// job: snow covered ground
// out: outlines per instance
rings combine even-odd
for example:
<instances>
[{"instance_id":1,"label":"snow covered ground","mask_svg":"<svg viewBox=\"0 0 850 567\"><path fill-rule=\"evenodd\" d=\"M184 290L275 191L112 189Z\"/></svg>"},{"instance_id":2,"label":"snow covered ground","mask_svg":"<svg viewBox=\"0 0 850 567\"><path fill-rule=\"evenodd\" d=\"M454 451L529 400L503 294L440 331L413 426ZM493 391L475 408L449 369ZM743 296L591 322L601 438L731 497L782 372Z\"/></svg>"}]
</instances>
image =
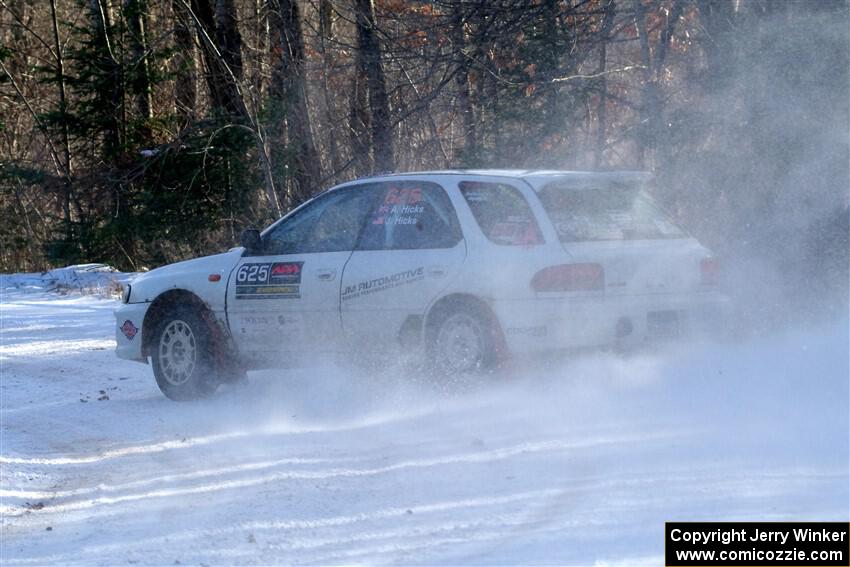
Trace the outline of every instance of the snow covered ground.
<instances>
[{"instance_id":1,"label":"snow covered ground","mask_svg":"<svg viewBox=\"0 0 850 567\"><path fill-rule=\"evenodd\" d=\"M2 278L0 492L2 564L446 564L662 565L664 520L847 520L849 513L848 323L778 334L742 344L671 346L625 357L596 353L530 364L519 363L464 391L445 391L390 368L374 376L324 363L305 370L251 373L247 383L222 389L211 400L177 404L160 395L148 366L119 360L112 353L115 299L73 292L74 285L56 285L56 279L35 274ZM125 277L103 272L95 281Z\"/></svg>"}]
</instances>

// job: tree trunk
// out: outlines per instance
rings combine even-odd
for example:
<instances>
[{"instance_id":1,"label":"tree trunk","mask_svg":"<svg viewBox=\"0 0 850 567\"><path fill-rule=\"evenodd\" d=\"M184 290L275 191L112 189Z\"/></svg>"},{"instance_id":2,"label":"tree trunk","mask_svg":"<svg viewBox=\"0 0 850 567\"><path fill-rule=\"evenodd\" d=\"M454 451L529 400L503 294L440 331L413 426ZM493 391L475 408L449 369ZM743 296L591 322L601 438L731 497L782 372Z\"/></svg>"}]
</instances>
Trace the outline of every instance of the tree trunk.
<instances>
[{"instance_id":1,"label":"tree trunk","mask_svg":"<svg viewBox=\"0 0 850 567\"><path fill-rule=\"evenodd\" d=\"M323 39L332 39L334 36L334 27L333 6L331 0L319 0L319 33Z\"/></svg>"},{"instance_id":2,"label":"tree trunk","mask_svg":"<svg viewBox=\"0 0 850 567\"><path fill-rule=\"evenodd\" d=\"M375 169L382 172L393 171L395 166L391 129L389 106L381 58L381 50L376 31L375 16L373 0L354 0L354 4L358 42L358 57L362 62L362 68L366 76L371 114L371 143Z\"/></svg>"},{"instance_id":3,"label":"tree trunk","mask_svg":"<svg viewBox=\"0 0 850 567\"><path fill-rule=\"evenodd\" d=\"M73 168L70 146L67 113L67 100L63 53L59 37L58 22L56 7L56 0L50 0L54 46L56 57L56 81L59 97L59 111L61 118L62 145L64 161L65 179L63 185L63 200L62 205L66 236L67 240L72 237L72 222L70 209L72 192L71 179Z\"/></svg>"},{"instance_id":4,"label":"tree trunk","mask_svg":"<svg viewBox=\"0 0 850 567\"><path fill-rule=\"evenodd\" d=\"M640 45L643 80L643 90L640 108L640 123L637 129L637 167L642 168L647 167L647 156L652 154L656 140L656 130L657 126L656 119L659 110L658 106L659 102L657 88L655 83L645 18L645 9L641 0L633 0L634 19Z\"/></svg>"},{"instance_id":5,"label":"tree trunk","mask_svg":"<svg viewBox=\"0 0 850 567\"><path fill-rule=\"evenodd\" d=\"M458 3L453 7L451 33L457 60L458 71L455 76L455 82L458 93L458 104L463 124L464 156L464 165L471 166L478 165L478 142L476 128L475 113L470 94L470 87L467 58L464 52L466 45L464 27L466 23L465 15L462 9L462 5Z\"/></svg>"},{"instance_id":6,"label":"tree trunk","mask_svg":"<svg viewBox=\"0 0 850 567\"><path fill-rule=\"evenodd\" d=\"M233 45L228 46L229 54L225 56L223 44L218 43L219 38L229 37L229 41L236 41L231 38L229 33L218 33L215 14L209 0L191 0L191 15L197 29L205 65L207 69L206 80L211 99L213 109L228 115L234 119L244 119L247 113L244 103L239 93L238 78L227 59L238 64L238 70L241 75L241 54L238 60L234 59ZM186 0L180 0L184 7ZM235 15L232 22L235 26Z\"/></svg>"},{"instance_id":7,"label":"tree trunk","mask_svg":"<svg viewBox=\"0 0 850 567\"><path fill-rule=\"evenodd\" d=\"M150 73L147 51L146 28L146 8L144 0L125 0L124 7L130 33L129 39L133 60L132 66L135 70L132 76L133 94L135 98L137 111L140 117L146 121L152 119L152 99Z\"/></svg>"},{"instance_id":8,"label":"tree trunk","mask_svg":"<svg viewBox=\"0 0 850 567\"><path fill-rule=\"evenodd\" d=\"M176 112L180 119L181 126L185 126L194 117L197 100L197 69L195 47L192 32L193 26L189 17L185 12L182 0L172 0L172 8L173 28L175 53L174 62L175 82L174 93Z\"/></svg>"},{"instance_id":9,"label":"tree trunk","mask_svg":"<svg viewBox=\"0 0 850 567\"><path fill-rule=\"evenodd\" d=\"M704 86L710 94L722 91L726 89L733 74L731 70L735 68L734 61L736 57L735 48L742 42L733 40L737 24L734 3L723 0L697 0L699 21L705 35L699 43L705 55L707 72Z\"/></svg>"},{"instance_id":10,"label":"tree trunk","mask_svg":"<svg viewBox=\"0 0 850 567\"><path fill-rule=\"evenodd\" d=\"M259 99L262 99L265 85L266 84L264 79L268 65L269 27L268 8L266 0L254 0L254 51L257 55L253 59L253 63L251 66L251 82L254 92Z\"/></svg>"},{"instance_id":11,"label":"tree trunk","mask_svg":"<svg viewBox=\"0 0 850 567\"><path fill-rule=\"evenodd\" d=\"M319 48L322 55L322 88L324 103L325 124L336 125L338 121L335 110L329 79L330 71L335 63L332 53L327 47L327 42L333 40L335 35L334 26L333 7L330 0L319 0ZM330 179L335 182L342 169L337 133L331 129L330 134L328 138L328 151L330 155L331 171Z\"/></svg>"},{"instance_id":12,"label":"tree trunk","mask_svg":"<svg viewBox=\"0 0 850 567\"><path fill-rule=\"evenodd\" d=\"M105 141L102 154L107 162L112 162L122 150L123 101L124 97L123 77L120 63L116 60L112 47L110 35L112 27L111 12L105 0L90 0L90 14L94 40L94 48L97 53L100 67L106 70L111 75L112 83L112 88L107 92L98 93L99 98L105 105L104 115L106 116Z\"/></svg>"},{"instance_id":13,"label":"tree trunk","mask_svg":"<svg viewBox=\"0 0 850 567\"><path fill-rule=\"evenodd\" d=\"M676 26L683 12L684 4L683 0L673 0L671 7L667 15L667 21L661 32L655 51L653 66L653 75L650 112L653 125L653 139L656 162L666 166L672 160L672 145L669 140L662 112L664 103L662 90L664 69L669 48Z\"/></svg>"},{"instance_id":14,"label":"tree trunk","mask_svg":"<svg viewBox=\"0 0 850 567\"><path fill-rule=\"evenodd\" d=\"M607 125L607 79L605 74L607 67L607 46L615 15L615 7L614 0L608 0L603 17L600 36L599 60L597 72L600 76L599 83L599 99L597 109L597 132L594 155L594 168L602 167L607 141L606 131Z\"/></svg>"},{"instance_id":15,"label":"tree trunk","mask_svg":"<svg viewBox=\"0 0 850 567\"><path fill-rule=\"evenodd\" d=\"M317 190L321 177L321 163L314 143L307 101L304 68L305 50L299 10L295 0L278 0L276 8L277 31L281 54L279 65L280 69L276 77L282 84L274 91L280 98L280 103L288 126L287 130L289 145L295 149L295 165L293 175L296 185L294 193L288 196L286 206L296 205L310 196Z\"/></svg>"},{"instance_id":16,"label":"tree trunk","mask_svg":"<svg viewBox=\"0 0 850 567\"><path fill-rule=\"evenodd\" d=\"M543 90L544 111L539 140L544 140L563 131L566 125L562 113L558 111L559 99L559 84L552 81L560 74L561 32L558 26L558 21L560 10L560 2L556 0L545 0L540 8L543 22L544 44L546 48L539 60L538 71ZM549 162L544 152L540 152L540 159L545 163ZM539 147L533 149L539 151Z\"/></svg>"},{"instance_id":17,"label":"tree trunk","mask_svg":"<svg viewBox=\"0 0 850 567\"><path fill-rule=\"evenodd\" d=\"M349 131L352 150L352 156L355 172L358 177L367 175L374 170L372 159L370 131L370 117L368 111L368 93L366 75L362 63L362 58L358 56L356 62L351 84L349 104Z\"/></svg>"},{"instance_id":18,"label":"tree trunk","mask_svg":"<svg viewBox=\"0 0 850 567\"><path fill-rule=\"evenodd\" d=\"M111 8L107 0L90 0L90 13L93 32L93 47L97 54L99 66L105 70L111 81L111 88L96 94L97 98L107 110L104 113L106 118L103 132L105 139L102 152L104 162L115 169L121 161L125 150L125 131L126 125L125 108L124 71L113 50L111 34L113 29ZM131 265L135 256L135 242L128 226L130 213L127 186L121 180L110 180L108 184L112 195L112 221L117 230L114 239L115 246L122 252Z\"/></svg>"},{"instance_id":19,"label":"tree trunk","mask_svg":"<svg viewBox=\"0 0 850 567\"><path fill-rule=\"evenodd\" d=\"M668 158L667 152L669 145L663 145L661 155L657 156L661 134L663 101L660 83L667 52L676 25L682 13L684 6L680 0L674 0L665 26L656 45L654 62L650 53L649 40L645 18L645 8L640 0L633 0L634 16L641 50L644 81L643 101L641 107L641 126L638 137L638 167L645 167L648 152L658 162L665 163Z\"/></svg>"},{"instance_id":20,"label":"tree trunk","mask_svg":"<svg viewBox=\"0 0 850 567\"><path fill-rule=\"evenodd\" d=\"M223 59L238 82L242 80L242 57L241 53L242 43L241 35L238 28L236 9L233 0L216 0L215 19L216 26L215 31L216 43Z\"/></svg>"}]
</instances>

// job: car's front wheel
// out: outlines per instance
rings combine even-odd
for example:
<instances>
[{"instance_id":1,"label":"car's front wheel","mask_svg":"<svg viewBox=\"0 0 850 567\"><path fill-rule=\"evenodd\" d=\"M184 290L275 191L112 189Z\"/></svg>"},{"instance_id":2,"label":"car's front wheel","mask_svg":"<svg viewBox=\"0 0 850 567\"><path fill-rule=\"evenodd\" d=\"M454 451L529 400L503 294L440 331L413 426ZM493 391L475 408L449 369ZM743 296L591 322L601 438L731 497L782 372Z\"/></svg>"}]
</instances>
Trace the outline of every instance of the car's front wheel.
<instances>
[{"instance_id":1,"label":"car's front wheel","mask_svg":"<svg viewBox=\"0 0 850 567\"><path fill-rule=\"evenodd\" d=\"M494 334L489 322L474 309L460 308L452 311L443 311L433 323L428 342L428 355L431 367L440 374L453 376L478 372L488 369L495 364L495 345Z\"/></svg>"},{"instance_id":2,"label":"car's front wheel","mask_svg":"<svg viewBox=\"0 0 850 567\"><path fill-rule=\"evenodd\" d=\"M214 392L218 384L213 359L212 337L208 324L194 311L187 309L177 309L166 315L158 324L155 332L152 351L153 370L158 385L162 392L172 400L183 401L196 399L208 396Z\"/></svg>"}]
</instances>

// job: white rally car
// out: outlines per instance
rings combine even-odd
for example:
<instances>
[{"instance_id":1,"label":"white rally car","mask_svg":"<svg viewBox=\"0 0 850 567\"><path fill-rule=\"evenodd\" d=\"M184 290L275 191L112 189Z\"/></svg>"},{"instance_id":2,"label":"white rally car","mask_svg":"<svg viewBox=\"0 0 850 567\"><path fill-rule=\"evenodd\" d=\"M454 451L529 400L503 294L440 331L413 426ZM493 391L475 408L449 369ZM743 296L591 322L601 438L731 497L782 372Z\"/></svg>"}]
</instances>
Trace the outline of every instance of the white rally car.
<instances>
[{"instance_id":1,"label":"white rally car","mask_svg":"<svg viewBox=\"0 0 850 567\"><path fill-rule=\"evenodd\" d=\"M116 310L118 357L146 362L150 357L157 383L167 397L183 400L210 394L220 383L243 377L245 370L335 353L367 354L395 352L424 359L440 373L463 373L490 367L505 356L566 348L633 343L656 338L701 332L720 323L728 301L718 289L718 264L709 251L672 222L644 191L650 176L639 172L498 171L449 171L399 174L363 179L337 186L311 199L263 231L244 231L241 246L225 253L166 266L137 277L125 291L124 304Z\"/></svg>"}]
</instances>

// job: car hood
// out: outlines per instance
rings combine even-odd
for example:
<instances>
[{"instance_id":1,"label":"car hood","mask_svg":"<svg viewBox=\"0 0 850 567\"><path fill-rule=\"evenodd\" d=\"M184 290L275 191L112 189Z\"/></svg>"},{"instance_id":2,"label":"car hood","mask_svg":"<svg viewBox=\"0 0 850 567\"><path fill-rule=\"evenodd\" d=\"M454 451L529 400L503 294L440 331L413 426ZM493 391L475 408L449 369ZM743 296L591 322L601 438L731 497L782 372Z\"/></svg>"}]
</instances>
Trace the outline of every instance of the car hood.
<instances>
[{"instance_id":1,"label":"car hood","mask_svg":"<svg viewBox=\"0 0 850 567\"><path fill-rule=\"evenodd\" d=\"M222 297L228 276L243 254L243 248L235 248L227 252L184 261L160 267L141 275L130 282L132 287L131 302L141 302L152 301L157 295L169 289L184 289L195 293L206 300L210 293L218 295L217 291L221 290ZM212 274L221 274L220 282L210 282L208 276Z\"/></svg>"}]
</instances>

